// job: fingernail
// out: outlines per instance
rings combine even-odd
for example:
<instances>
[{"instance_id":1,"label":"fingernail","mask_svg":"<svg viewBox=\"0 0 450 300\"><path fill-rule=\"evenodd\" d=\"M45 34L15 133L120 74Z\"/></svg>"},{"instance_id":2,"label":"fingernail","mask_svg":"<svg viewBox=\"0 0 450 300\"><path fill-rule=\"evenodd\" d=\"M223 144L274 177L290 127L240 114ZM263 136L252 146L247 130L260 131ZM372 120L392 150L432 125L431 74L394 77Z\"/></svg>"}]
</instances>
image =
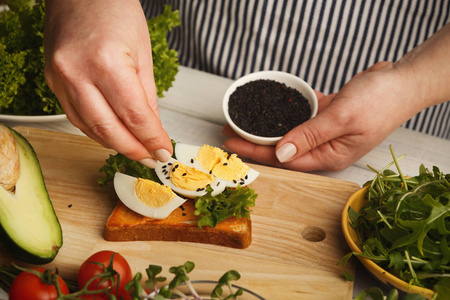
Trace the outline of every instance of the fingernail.
<instances>
[{"instance_id":1,"label":"fingernail","mask_svg":"<svg viewBox=\"0 0 450 300\"><path fill-rule=\"evenodd\" d=\"M156 151L153 154L156 159L161 162L168 162L171 158L170 152L164 149L160 149Z\"/></svg>"},{"instance_id":2,"label":"fingernail","mask_svg":"<svg viewBox=\"0 0 450 300\"><path fill-rule=\"evenodd\" d=\"M295 145L291 143L286 143L276 150L276 155L279 161L281 162L285 162L292 158L297 152L297 149Z\"/></svg>"},{"instance_id":3,"label":"fingernail","mask_svg":"<svg viewBox=\"0 0 450 300\"><path fill-rule=\"evenodd\" d=\"M139 161L139 162L145 166L151 168L155 168L157 165L157 161L154 159L150 158L146 158Z\"/></svg>"}]
</instances>

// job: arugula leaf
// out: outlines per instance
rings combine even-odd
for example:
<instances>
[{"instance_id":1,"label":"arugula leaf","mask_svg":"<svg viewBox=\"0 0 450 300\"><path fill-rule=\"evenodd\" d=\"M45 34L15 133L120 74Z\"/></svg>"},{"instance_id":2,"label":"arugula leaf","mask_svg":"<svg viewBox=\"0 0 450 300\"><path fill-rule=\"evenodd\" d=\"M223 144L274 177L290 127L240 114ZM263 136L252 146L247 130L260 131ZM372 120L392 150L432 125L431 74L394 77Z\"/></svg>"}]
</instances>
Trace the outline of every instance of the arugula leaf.
<instances>
[{"instance_id":1,"label":"arugula leaf","mask_svg":"<svg viewBox=\"0 0 450 300\"><path fill-rule=\"evenodd\" d=\"M441 283L450 278L450 245L450 174L444 174L435 165L430 172L423 164L419 168L419 175L407 178L401 173L395 156L391 148L394 161L376 173L375 178L367 183L366 203L358 213L349 209L351 226L357 231L363 254L351 253L355 255L361 255L373 261L392 274L409 283L435 290L438 294L437 299L450 299L450 292ZM391 165L396 165L399 175L387 169ZM348 259L348 255L340 262L345 264Z\"/></svg>"},{"instance_id":2,"label":"arugula leaf","mask_svg":"<svg viewBox=\"0 0 450 300\"><path fill-rule=\"evenodd\" d=\"M243 188L239 184L236 189L227 187L225 191L215 196L210 195L213 190L209 185L207 188L207 194L196 198L195 206L196 208L195 215L199 216L198 225L200 229L204 226L215 227L218 223L231 216L250 218L250 214L251 210L248 208L255 206L255 202L257 195L253 189L247 187Z\"/></svg>"}]
</instances>

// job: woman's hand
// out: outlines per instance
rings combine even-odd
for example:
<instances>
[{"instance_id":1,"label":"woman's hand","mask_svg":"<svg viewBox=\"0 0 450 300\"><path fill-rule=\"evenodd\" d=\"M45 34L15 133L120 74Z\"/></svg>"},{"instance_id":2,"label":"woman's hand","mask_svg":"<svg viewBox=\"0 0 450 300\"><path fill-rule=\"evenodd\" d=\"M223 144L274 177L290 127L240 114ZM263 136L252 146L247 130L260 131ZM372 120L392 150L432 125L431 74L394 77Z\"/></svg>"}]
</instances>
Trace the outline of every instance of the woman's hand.
<instances>
[{"instance_id":1,"label":"woman's hand","mask_svg":"<svg viewBox=\"0 0 450 300\"><path fill-rule=\"evenodd\" d=\"M450 74L450 23L442 28L426 41L408 53L396 63L380 62L353 78L336 94L326 96L316 92L319 99L319 114L312 119L298 126L286 134L275 147L256 145L237 137L228 125L224 129L224 134L232 137L225 142L225 147L244 157L248 157L258 162L300 171L321 170L340 170L350 165L373 149L398 127L423 109L450 100L450 88L448 81Z\"/></svg>"},{"instance_id":2,"label":"woman's hand","mask_svg":"<svg viewBox=\"0 0 450 300\"><path fill-rule=\"evenodd\" d=\"M87 135L106 147L112 148L128 157L153 167L157 160L165 161L169 159L173 150L169 137L162 127L157 106L156 88L154 81L150 39L145 17L138 0L111 1L107 0L46 0L45 55L46 59L45 74L48 84L59 100L69 120Z\"/></svg>"},{"instance_id":3,"label":"woman's hand","mask_svg":"<svg viewBox=\"0 0 450 300\"><path fill-rule=\"evenodd\" d=\"M357 75L336 94L326 96L316 91L319 101L319 112L316 117L298 126L286 134L275 147L255 145L236 136L229 126L225 126L224 135L232 136L225 143L225 147L241 156L250 158L261 163L300 171L323 170L339 170L349 166L383 141L387 136L421 109L419 101L408 101L417 96L409 85L409 78L397 69L394 63L382 62Z\"/></svg>"}]
</instances>

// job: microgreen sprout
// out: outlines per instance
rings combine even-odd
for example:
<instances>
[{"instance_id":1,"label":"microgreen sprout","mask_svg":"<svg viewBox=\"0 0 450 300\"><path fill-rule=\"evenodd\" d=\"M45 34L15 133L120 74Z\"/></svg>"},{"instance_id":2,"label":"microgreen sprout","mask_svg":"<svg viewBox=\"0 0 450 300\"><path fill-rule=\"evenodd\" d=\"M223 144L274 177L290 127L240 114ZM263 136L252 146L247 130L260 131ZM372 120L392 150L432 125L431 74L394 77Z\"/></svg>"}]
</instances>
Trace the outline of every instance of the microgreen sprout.
<instances>
[{"instance_id":1,"label":"microgreen sprout","mask_svg":"<svg viewBox=\"0 0 450 300\"><path fill-rule=\"evenodd\" d=\"M133 300L158 300L173 299L196 300L236 300L244 293L243 289L234 287L232 281L240 280L240 275L236 270L231 270L225 273L219 280L209 296L200 295L194 288L194 282L189 279L188 274L195 268L195 264L189 260L185 264L170 268L168 271L174 275L173 279L168 284L164 284L166 277L160 276L163 267L156 265L150 265L146 270L148 279L144 281L141 273L137 272L132 280L125 285L125 289L129 294ZM107 296L109 300L120 300L122 297L113 295L110 287L98 290L88 290L89 285L94 281L101 279L100 284L106 281L112 281L110 286L119 286L120 280L119 275L113 268L113 256L112 256L108 267L100 263L93 263L103 266L103 271L90 279L83 287L68 294L63 294L60 287L57 279L58 275L58 268L47 269L42 273L36 270L19 267L14 265L14 269L4 267L0 267L0 281L5 284L1 286L7 290L14 278L22 271L29 272L39 277L43 283L55 286L58 296L55 300L69 300L78 299L83 295L103 294ZM222 287L226 287L228 291L224 292ZM115 284L117 277L117 285Z\"/></svg>"},{"instance_id":2,"label":"microgreen sprout","mask_svg":"<svg viewBox=\"0 0 450 300\"><path fill-rule=\"evenodd\" d=\"M146 270L149 279L145 281L145 287L152 292L148 294L143 293L141 282L142 277L140 273L137 273L134 279L125 286L126 290L131 292L132 299L151 299L158 300L171 299L175 296L181 299L192 300L205 300L209 299L228 300L238 299L238 296L243 294L243 289L238 289L233 293L234 288L230 282L240 279L240 275L237 271L233 270L226 272L219 280L216 286L211 293L211 296L207 298L198 294L194 287L193 283L190 279L188 275L195 267L194 263L188 260L185 264L170 268L169 272L174 274L174 278L168 284L158 288L158 283L166 281L166 278L158 275L162 272L162 266L151 265ZM224 296L222 288L224 286L228 287L229 292ZM181 287L186 287L183 289L179 288Z\"/></svg>"}]
</instances>

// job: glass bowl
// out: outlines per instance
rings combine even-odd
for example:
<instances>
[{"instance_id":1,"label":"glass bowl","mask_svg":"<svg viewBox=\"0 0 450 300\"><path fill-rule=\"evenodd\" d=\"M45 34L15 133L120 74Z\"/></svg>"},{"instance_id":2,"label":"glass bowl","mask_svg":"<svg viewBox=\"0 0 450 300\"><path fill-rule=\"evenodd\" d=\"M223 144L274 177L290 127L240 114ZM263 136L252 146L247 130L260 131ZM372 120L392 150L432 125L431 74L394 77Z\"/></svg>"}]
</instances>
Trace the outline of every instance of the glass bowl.
<instances>
[{"instance_id":1,"label":"glass bowl","mask_svg":"<svg viewBox=\"0 0 450 300\"><path fill-rule=\"evenodd\" d=\"M216 299L218 298L211 298L211 293L219 282L211 280L193 280L191 282L193 287L202 300L207 300ZM266 300L263 297L248 289L232 284L231 287L234 294L238 289L242 289L243 291L242 295L237 298L240 300ZM177 289L184 293L186 297L182 297L174 295L170 298L172 299L195 300L195 296L191 294L189 289L185 284L177 286ZM222 288L223 292L222 297L225 298L229 295L228 286L223 286Z\"/></svg>"}]
</instances>

